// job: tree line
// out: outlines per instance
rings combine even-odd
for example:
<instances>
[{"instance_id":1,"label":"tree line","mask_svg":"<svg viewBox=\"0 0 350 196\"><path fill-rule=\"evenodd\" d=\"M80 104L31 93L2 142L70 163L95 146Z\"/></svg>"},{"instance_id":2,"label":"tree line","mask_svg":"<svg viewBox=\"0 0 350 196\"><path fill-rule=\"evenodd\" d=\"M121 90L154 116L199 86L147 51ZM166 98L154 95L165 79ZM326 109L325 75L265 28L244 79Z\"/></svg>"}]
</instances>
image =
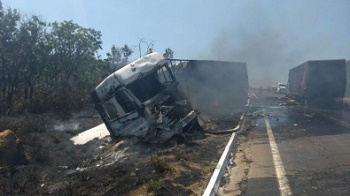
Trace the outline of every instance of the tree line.
<instances>
[{"instance_id":1,"label":"tree line","mask_svg":"<svg viewBox=\"0 0 350 196\"><path fill-rule=\"evenodd\" d=\"M98 55L98 51L102 48L101 32L91 28L85 28L71 21L55 22L49 23L42 20L39 16L33 15L23 15L15 9L9 8L4 9L0 0L0 115L11 115L26 112L36 113L51 112L67 113L78 110L85 104L90 103L90 94L95 87L107 76L112 72L128 63L133 51L131 47L127 45L120 47L113 46L105 59L103 59ZM169 47L163 55L167 58L173 58L173 52ZM148 47L147 53L152 52L152 47Z\"/></svg>"}]
</instances>

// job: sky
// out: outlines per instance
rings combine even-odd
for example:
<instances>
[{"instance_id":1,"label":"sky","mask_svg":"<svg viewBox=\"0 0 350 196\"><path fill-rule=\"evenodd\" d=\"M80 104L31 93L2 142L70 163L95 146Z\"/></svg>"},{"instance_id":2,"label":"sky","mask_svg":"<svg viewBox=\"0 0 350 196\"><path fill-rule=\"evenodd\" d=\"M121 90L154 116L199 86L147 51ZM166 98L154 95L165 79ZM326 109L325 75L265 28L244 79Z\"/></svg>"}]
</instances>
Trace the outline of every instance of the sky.
<instances>
[{"instance_id":1,"label":"sky","mask_svg":"<svg viewBox=\"0 0 350 196\"><path fill-rule=\"evenodd\" d=\"M135 51L132 59L138 58L138 45L141 38L154 45L154 51L164 53L165 48L171 48L174 52L174 58L186 59L218 60L240 62L247 62L248 74L250 85L256 87L277 84L277 82L287 82L289 69L309 60L336 59L350 59L350 0L344 0L223 0L219 1L211 0L178 0L174 1L156 0L151 1L137 0L106 0L102 1L90 0L2 0L3 6L19 9L21 13L39 15L48 22L70 20L84 27L92 28L102 32L103 50L99 51L103 58L113 45L120 46L127 44L133 47ZM142 53L144 53L147 46L143 44Z\"/></svg>"}]
</instances>

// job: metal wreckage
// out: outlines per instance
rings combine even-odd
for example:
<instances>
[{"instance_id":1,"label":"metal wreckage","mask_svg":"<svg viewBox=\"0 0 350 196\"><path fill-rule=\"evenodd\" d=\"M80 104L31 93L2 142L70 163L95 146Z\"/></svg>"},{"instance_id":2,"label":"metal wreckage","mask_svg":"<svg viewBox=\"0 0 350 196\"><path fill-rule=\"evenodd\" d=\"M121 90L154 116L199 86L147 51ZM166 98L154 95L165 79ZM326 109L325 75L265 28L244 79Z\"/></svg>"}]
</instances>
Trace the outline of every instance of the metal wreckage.
<instances>
[{"instance_id":1,"label":"metal wreckage","mask_svg":"<svg viewBox=\"0 0 350 196\"><path fill-rule=\"evenodd\" d=\"M228 116L242 109L246 103L247 99L249 85L246 64L244 63L217 61L197 60L166 59L158 53L151 53L119 69L110 75L97 86L92 94L92 98L99 113L110 133L112 137L124 137L135 136L145 141L155 143L162 143L168 140L175 135L184 136L194 135L201 128L198 122L198 111L215 118L219 116Z\"/></svg>"},{"instance_id":2,"label":"metal wreckage","mask_svg":"<svg viewBox=\"0 0 350 196\"><path fill-rule=\"evenodd\" d=\"M179 83L174 76L169 66L169 60L164 59L164 57L158 53L151 53L121 68L110 75L106 78L97 86L92 94L92 98L95 104L97 110L109 131L113 137L135 136L145 141L155 143L162 143L169 139L175 135L182 135L191 134L198 128L197 113L191 106L183 94L179 91L178 87Z\"/></svg>"}]
</instances>

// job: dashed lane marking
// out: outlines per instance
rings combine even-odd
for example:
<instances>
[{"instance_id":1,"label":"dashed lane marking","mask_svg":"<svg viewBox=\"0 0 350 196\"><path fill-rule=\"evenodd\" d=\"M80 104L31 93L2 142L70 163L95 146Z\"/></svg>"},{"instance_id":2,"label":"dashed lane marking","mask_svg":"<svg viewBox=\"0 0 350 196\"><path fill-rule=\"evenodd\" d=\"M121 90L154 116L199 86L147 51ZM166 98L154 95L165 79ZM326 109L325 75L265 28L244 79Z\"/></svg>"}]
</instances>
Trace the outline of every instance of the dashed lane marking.
<instances>
[{"instance_id":1,"label":"dashed lane marking","mask_svg":"<svg viewBox=\"0 0 350 196\"><path fill-rule=\"evenodd\" d=\"M267 116L265 116L265 122L268 136L274 164L277 177L277 179L279 186L280 195L285 196L289 196L293 195L289 184L288 181L284 167L276 142L271 128L270 123Z\"/></svg>"}]
</instances>

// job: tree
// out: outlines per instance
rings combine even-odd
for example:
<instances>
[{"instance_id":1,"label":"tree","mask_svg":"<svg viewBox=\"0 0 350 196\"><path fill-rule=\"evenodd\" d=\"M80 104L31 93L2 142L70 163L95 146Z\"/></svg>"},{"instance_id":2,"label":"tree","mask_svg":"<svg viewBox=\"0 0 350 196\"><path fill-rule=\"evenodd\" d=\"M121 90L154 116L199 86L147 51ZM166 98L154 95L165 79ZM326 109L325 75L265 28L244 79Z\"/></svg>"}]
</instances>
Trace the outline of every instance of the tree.
<instances>
[{"instance_id":1,"label":"tree","mask_svg":"<svg viewBox=\"0 0 350 196\"><path fill-rule=\"evenodd\" d=\"M83 27L70 21L47 23L42 20L36 15L24 16L19 13L16 9L7 8L5 11L0 0L0 114L12 114L23 111L23 109L28 108L29 112L70 111L75 108L79 109L82 104L90 102L90 93L96 86L100 82L109 74L108 63L102 60L97 56L97 52L101 47L101 33L93 29ZM113 62L119 62L122 57L127 58L131 55L132 51L126 44L123 51L118 48L112 48L113 58Z\"/></svg>"},{"instance_id":2,"label":"tree","mask_svg":"<svg viewBox=\"0 0 350 196\"><path fill-rule=\"evenodd\" d=\"M97 31L93 29L87 28L82 27L76 24L71 21L65 21L60 23L56 22L51 24L51 30L48 42L52 49L51 49L50 53L52 57L51 61L50 74L53 80L60 80L66 84L72 77L79 78L81 74L81 70L88 62L96 56L97 50L101 49L101 32Z\"/></svg>"},{"instance_id":3,"label":"tree","mask_svg":"<svg viewBox=\"0 0 350 196\"><path fill-rule=\"evenodd\" d=\"M164 55L163 53L164 58L169 59L173 58L174 54L174 52L169 48L168 47L165 51Z\"/></svg>"},{"instance_id":4,"label":"tree","mask_svg":"<svg viewBox=\"0 0 350 196\"><path fill-rule=\"evenodd\" d=\"M138 43L139 51L139 55L140 59L142 56L142 45L145 44L146 46L146 53L143 55L149 54L153 52L153 48L154 46L153 41L148 42L144 39L146 38L142 38L140 39L139 40L139 45Z\"/></svg>"},{"instance_id":5,"label":"tree","mask_svg":"<svg viewBox=\"0 0 350 196\"><path fill-rule=\"evenodd\" d=\"M107 60L109 64L110 70L113 71L117 69L121 66L122 66L122 56L121 52L122 54L120 47L116 48L114 44L111 49L111 52L109 53L107 53Z\"/></svg>"},{"instance_id":6,"label":"tree","mask_svg":"<svg viewBox=\"0 0 350 196\"><path fill-rule=\"evenodd\" d=\"M62 22L55 22L50 24L49 34L47 35L48 39L48 45L50 49L49 53L50 57L49 62L45 70L45 76L47 79L47 83L43 83L47 92L54 90L47 99L50 100L52 107L56 110L66 111L70 108L78 108L82 104L81 100L93 89L86 80L86 76L91 68L96 62L97 51L101 48L101 32L88 28L83 27L71 21L66 21ZM86 88L78 88L83 86ZM72 96L66 96L70 94Z\"/></svg>"},{"instance_id":7,"label":"tree","mask_svg":"<svg viewBox=\"0 0 350 196\"><path fill-rule=\"evenodd\" d=\"M130 56L133 52L133 51L129 46L125 44L124 47L121 48L122 53L124 57L124 61L127 62L128 62L128 60Z\"/></svg>"},{"instance_id":8,"label":"tree","mask_svg":"<svg viewBox=\"0 0 350 196\"><path fill-rule=\"evenodd\" d=\"M153 53L153 47L149 47L147 50L147 54Z\"/></svg>"},{"instance_id":9,"label":"tree","mask_svg":"<svg viewBox=\"0 0 350 196\"><path fill-rule=\"evenodd\" d=\"M21 43L21 47L17 50L20 56L20 63L23 69L21 70L22 74L23 84L24 100L28 102L28 99L32 98L34 91L34 87L37 83L42 75L42 72L45 68L47 57L48 56L46 44L47 41L46 36L47 32L46 31L47 24L43 21L36 15L32 15L22 22L19 29L18 38L19 43Z\"/></svg>"},{"instance_id":10,"label":"tree","mask_svg":"<svg viewBox=\"0 0 350 196\"><path fill-rule=\"evenodd\" d=\"M5 112L8 114L13 104L14 95L19 84L19 80L21 75L20 72L21 67L19 63L18 53L18 49L21 45L18 41L18 29L17 27L20 20L20 15L16 9L11 9L3 10L1 3L0 5L0 61L0 86L1 90L0 95L0 112Z\"/></svg>"}]
</instances>

